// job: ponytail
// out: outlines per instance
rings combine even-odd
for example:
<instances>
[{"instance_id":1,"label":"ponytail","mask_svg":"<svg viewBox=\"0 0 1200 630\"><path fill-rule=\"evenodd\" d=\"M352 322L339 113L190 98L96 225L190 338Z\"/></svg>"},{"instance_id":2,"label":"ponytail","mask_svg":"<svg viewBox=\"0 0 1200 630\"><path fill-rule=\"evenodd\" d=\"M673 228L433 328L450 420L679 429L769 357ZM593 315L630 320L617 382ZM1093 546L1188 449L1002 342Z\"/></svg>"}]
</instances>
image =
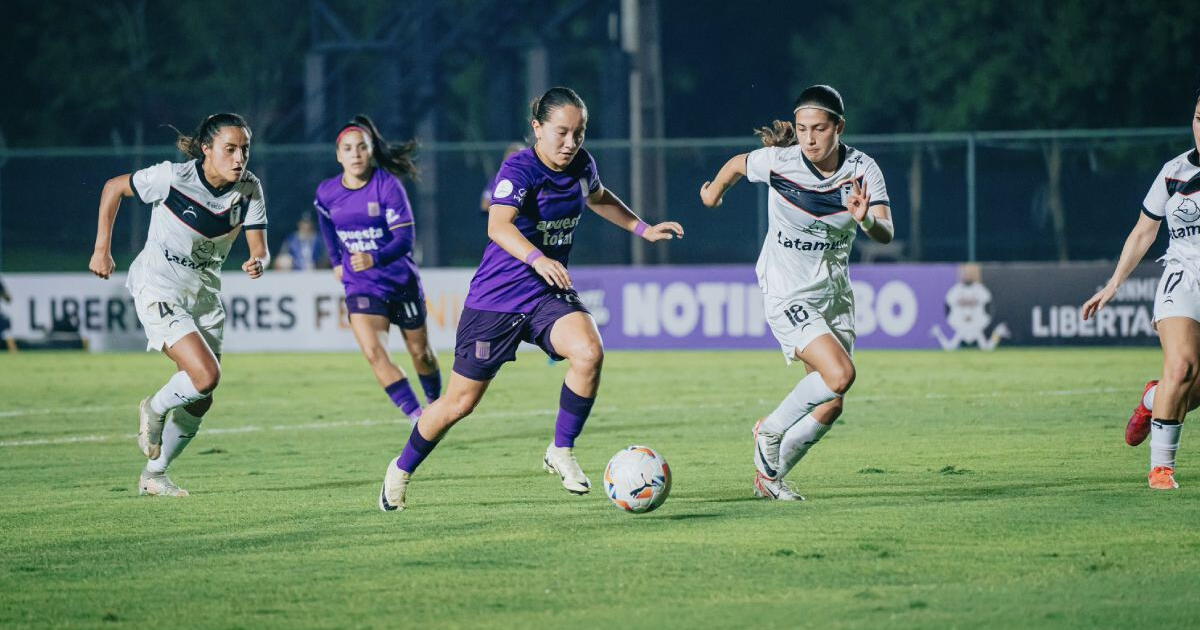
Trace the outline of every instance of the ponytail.
<instances>
[{"instance_id":1,"label":"ponytail","mask_svg":"<svg viewBox=\"0 0 1200 630\"><path fill-rule=\"evenodd\" d=\"M798 141L796 134L794 125L786 121L778 120L774 120L771 126L756 128L754 132L761 140L764 146L769 147L786 147L796 145Z\"/></svg>"},{"instance_id":2,"label":"ponytail","mask_svg":"<svg viewBox=\"0 0 1200 630\"><path fill-rule=\"evenodd\" d=\"M221 113L207 116L198 126L191 136L185 135L172 125L165 125L175 131L177 135L176 146L180 152L193 159L203 159L204 155L202 150L204 146L211 146L216 135L225 127L239 127L244 129L249 139L251 135L250 127L243 117L234 113Z\"/></svg>"},{"instance_id":3,"label":"ponytail","mask_svg":"<svg viewBox=\"0 0 1200 630\"><path fill-rule=\"evenodd\" d=\"M409 140L398 145L389 144L380 133L374 122L366 115L358 114L339 130L338 137L348 130L359 130L367 135L371 146L372 157L378 166L398 177L407 177L411 179L417 179L419 172L414 158L418 145L415 139Z\"/></svg>"}]
</instances>

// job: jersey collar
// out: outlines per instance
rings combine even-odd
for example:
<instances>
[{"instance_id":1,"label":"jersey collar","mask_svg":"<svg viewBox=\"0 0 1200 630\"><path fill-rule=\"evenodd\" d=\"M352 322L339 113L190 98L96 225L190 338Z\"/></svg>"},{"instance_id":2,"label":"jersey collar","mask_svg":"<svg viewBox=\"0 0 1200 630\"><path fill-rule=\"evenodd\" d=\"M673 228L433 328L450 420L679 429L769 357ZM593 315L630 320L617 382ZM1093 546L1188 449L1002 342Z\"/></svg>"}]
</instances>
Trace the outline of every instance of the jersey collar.
<instances>
[{"instance_id":1,"label":"jersey collar","mask_svg":"<svg viewBox=\"0 0 1200 630\"><path fill-rule=\"evenodd\" d=\"M220 188L216 188L209 183L203 172L203 157L195 159L195 167L197 178L210 194L216 197L221 197L231 189L238 182L232 182Z\"/></svg>"},{"instance_id":2,"label":"jersey collar","mask_svg":"<svg viewBox=\"0 0 1200 630\"><path fill-rule=\"evenodd\" d=\"M826 180L834 175L827 176L821 173L801 150L800 155L805 165L818 180ZM838 152L838 160L836 168L834 170L834 174L838 172L844 164L848 152L847 147L844 143L839 143Z\"/></svg>"}]
</instances>

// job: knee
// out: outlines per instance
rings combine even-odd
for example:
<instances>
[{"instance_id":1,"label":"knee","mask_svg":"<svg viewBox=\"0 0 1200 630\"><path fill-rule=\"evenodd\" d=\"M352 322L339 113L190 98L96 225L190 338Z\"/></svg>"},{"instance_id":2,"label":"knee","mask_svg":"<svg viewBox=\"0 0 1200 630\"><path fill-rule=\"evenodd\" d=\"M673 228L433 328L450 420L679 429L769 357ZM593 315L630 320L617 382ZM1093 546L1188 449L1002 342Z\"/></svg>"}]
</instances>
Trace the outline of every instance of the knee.
<instances>
[{"instance_id":1,"label":"knee","mask_svg":"<svg viewBox=\"0 0 1200 630\"><path fill-rule=\"evenodd\" d=\"M1168 358L1164 364L1163 380L1176 385L1187 385L1195 382L1197 378L1198 361L1196 357L1192 356L1183 356Z\"/></svg>"},{"instance_id":2,"label":"knee","mask_svg":"<svg viewBox=\"0 0 1200 630\"><path fill-rule=\"evenodd\" d=\"M210 409L213 403L213 396L210 395L202 399L184 407L184 409L188 414L196 419L196 423L198 424L200 420Z\"/></svg>"},{"instance_id":3,"label":"knee","mask_svg":"<svg viewBox=\"0 0 1200 630\"><path fill-rule=\"evenodd\" d=\"M573 366L590 371L598 372L602 366L604 357L604 351L602 345L598 344L587 344L572 351L571 355L568 357Z\"/></svg>"},{"instance_id":4,"label":"knee","mask_svg":"<svg viewBox=\"0 0 1200 630\"><path fill-rule=\"evenodd\" d=\"M821 377L829 388L838 394L844 394L850 389L856 377L856 370L852 363L846 362L847 363L837 365L835 368L827 370L821 373Z\"/></svg>"},{"instance_id":5,"label":"knee","mask_svg":"<svg viewBox=\"0 0 1200 630\"><path fill-rule=\"evenodd\" d=\"M209 366L205 366L188 375L192 382L194 387L202 394L210 394L215 390L219 383L221 374L221 370L219 365L215 363Z\"/></svg>"},{"instance_id":6,"label":"knee","mask_svg":"<svg viewBox=\"0 0 1200 630\"><path fill-rule=\"evenodd\" d=\"M448 412L453 422L463 418L472 413L480 400L472 395L460 395L452 396L448 401L443 397L440 401L444 399L449 406Z\"/></svg>"},{"instance_id":7,"label":"knee","mask_svg":"<svg viewBox=\"0 0 1200 630\"><path fill-rule=\"evenodd\" d=\"M839 397L832 400L826 403L826 417L829 422L837 419L842 413L844 409L844 399Z\"/></svg>"},{"instance_id":8,"label":"knee","mask_svg":"<svg viewBox=\"0 0 1200 630\"><path fill-rule=\"evenodd\" d=\"M385 366L390 364L390 358L387 350L381 345L374 345L363 348L363 353L369 364L375 368Z\"/></svg>"}]
</instances>

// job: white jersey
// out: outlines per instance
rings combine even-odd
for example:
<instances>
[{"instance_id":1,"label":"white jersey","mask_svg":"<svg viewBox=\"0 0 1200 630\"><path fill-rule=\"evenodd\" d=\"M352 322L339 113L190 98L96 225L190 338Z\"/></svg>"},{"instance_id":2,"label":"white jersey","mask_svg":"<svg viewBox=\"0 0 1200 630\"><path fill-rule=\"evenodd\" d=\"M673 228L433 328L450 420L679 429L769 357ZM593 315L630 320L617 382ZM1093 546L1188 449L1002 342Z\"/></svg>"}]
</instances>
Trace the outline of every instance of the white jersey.
<instances>
[{"instance_id":1,"label":"white jersey","mask_svg":"<svg viewBox=\"0 0 1200 630\"><path fill-rule=\"evenodd\" d=\"M192 308L201 292L216 293L220 291L220 270L240 229L266 229L267 221L262 187L257 177L247 170L242 179L221 189L214 189L204 177L200 160L179 163L163 162L135 172L131 178L131 187L142 201L153 206L148 238L145 247L132 264L126 285L135 297L142 294L155 299Z\"/></svg>"},{"instance_id":2,"label":"white jersey","mask_svg":"<svg viewBox=\"0 0 1200 630\"><path fill-rule=\"evenodd\" d=\"M768 201L769 227L756 267L759 284L764 294L784 300L806 295L813 296L849 295L851 291L847 265L849 251L856 235L857 225L843 204L852 191L854 180L860 181L870 196L870 205L890 205L883 176L873 159L852 147L840 145L840 165L830 177L823 176L803 153L799 145L787 147L767 147L748 153L746 169L749 181L770 184Z\"/></svg>"},{"instance_id":3,"label":"white jersey","mask_svg":"<svg viewBox=\"0 0 1200 630\"><path fill-rule=\"evenodd\" d=\"M1173 262L1192 272L1193 277L1200 278L1200 193L1200 158L1195 148L1168 161L1160 171L1143 202L1143 213L1156 220L1166 219L1169 244L1165 254L1159 261Z\"/></svg>"}]
</instances>

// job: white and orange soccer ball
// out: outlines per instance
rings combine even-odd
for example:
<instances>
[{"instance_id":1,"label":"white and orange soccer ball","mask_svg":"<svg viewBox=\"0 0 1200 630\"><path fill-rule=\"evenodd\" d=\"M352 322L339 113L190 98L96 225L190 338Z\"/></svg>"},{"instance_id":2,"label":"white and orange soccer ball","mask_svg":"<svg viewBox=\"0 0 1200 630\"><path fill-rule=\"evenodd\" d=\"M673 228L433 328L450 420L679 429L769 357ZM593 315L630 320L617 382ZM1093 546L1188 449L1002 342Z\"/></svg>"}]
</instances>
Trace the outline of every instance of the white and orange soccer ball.
<instances>
[{"instance_id":1,"label":"white and orange soccer ball","mask_svg":"<svg viewBox=\"0 0 1200 630\"><path fill-rule=\"evenodd\" d=\"M606 493L614 505L626 511L634 513L646 513L652 511L662 505L668 497L671 486L671 471L664 457L649 447L634 445L621 450L611 458L604 472L604 485Z\"/></svg>"}]
</instances>

